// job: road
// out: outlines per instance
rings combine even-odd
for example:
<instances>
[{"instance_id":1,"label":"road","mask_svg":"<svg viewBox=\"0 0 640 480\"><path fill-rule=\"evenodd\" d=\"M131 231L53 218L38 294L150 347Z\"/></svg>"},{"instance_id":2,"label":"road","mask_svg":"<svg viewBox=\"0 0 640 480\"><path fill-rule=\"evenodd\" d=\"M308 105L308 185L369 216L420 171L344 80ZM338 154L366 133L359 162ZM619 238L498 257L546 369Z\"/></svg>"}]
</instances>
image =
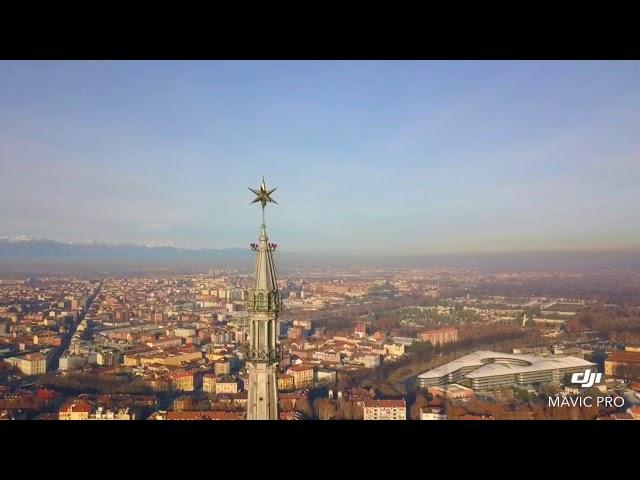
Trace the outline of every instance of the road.
<instances>
[{"instance_id":1,"label":"road","mask_svg":"<svg viewBox=\"0 0 640 480\"><path fill-rule=\"evenodd\" d=\"M61 346L56 348L51 354L48 360L47 371L54 371L59 369L59 360L62 355L69 347L72 338L81 322L90 308L97 295L100 293L102 283L99 283L97 288L95 294L89 297L87 302L86 309L82 311L82 314L78 315L77 319L73 324L62 340Z\"/></svg>"}]
</instances>

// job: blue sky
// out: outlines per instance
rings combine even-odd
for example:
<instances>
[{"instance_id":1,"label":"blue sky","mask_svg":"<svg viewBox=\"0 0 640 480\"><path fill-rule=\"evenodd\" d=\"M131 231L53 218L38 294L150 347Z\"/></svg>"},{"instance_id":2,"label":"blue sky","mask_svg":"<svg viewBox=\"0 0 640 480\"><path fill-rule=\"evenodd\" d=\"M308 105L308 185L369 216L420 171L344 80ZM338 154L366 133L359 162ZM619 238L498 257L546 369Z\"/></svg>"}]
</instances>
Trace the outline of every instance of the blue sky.
<instances>
[{"instance_id":1,"label":"blue sky","mask_svg":"<svg viewBox=\"0 0 640 480\"><path fill-rule=\"evenodd\" d=\"M43 62L0 62L0 235L26 234L68 241L172 242L178 245L201 247L245 246L256 238L260 212L246 187L256 187L263 176L278 189L273 197L281 203L267 211L270 237L288 251L367 253L446 253L512 250L640 248L640 62L384 62L320 61L234 62L107 62Z\"/></svg>"}]
</instances>

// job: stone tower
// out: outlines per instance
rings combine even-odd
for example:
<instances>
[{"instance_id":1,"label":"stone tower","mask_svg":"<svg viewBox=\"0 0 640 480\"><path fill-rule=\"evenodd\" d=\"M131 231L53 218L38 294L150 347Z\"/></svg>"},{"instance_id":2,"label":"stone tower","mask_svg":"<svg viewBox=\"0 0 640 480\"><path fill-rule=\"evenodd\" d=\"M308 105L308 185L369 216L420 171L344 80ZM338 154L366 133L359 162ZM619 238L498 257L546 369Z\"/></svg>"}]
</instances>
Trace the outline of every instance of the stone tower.
<instances>
[{"instance_id":1,"label":"stone tower","mask_svg":"<svg viewBox=\"0 0 640 480\"><path fill-rule=\"evenodd\" d=\"M277 323L281 305L273 256L276 245L268 242L264 213L266 203L278 203L270 197L275 189L268 191L263 178L259 191L249 188L257 197L252 203L261 202L262 208L262 223L260 232L259 243L250 245L256 253L255 274L255 285L248 293L249 327L249 341L245 351L248 374L248 383L247 420L278 420L276 367L279 359L277 343L278 333Z\"/></svg>"}]
</instances>

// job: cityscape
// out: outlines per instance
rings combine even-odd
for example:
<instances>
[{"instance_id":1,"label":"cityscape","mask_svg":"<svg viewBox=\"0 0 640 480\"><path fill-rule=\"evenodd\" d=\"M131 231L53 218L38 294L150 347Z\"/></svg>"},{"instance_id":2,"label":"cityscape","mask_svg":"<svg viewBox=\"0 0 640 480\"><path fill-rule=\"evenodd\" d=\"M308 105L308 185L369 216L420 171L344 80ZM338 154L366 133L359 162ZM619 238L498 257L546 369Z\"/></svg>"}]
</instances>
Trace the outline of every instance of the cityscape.
<instances>
[{"instance_id":1,"label":"cityscape","mask_svg":"<svg viewBox=\"0 0 640 480\"><path fill-rule=\"evenodd\" d=\"M326 171L308 157L290 167L266 159L283 147L280 139L251 151L251 165L224 159L208 181L204 162L182 182L191 165L126 160L118 177L97 159L84 160L93 171L74 169L74 160L55 162L62 150L70 158L84 153L48 138L28 144L23 119L48 126L41 104L14 101L0 119L7 126L12 112L19 120L9 134L0 134L0 160L9 173L0 183L3 201L16 206L0 214L0 336L0 420L188 420L407 421L640 420L640 237L638 233L638 138L625 132L640 116L624 108L611 116L627 114L612 171L587 141L575 143L594 155L584 160L585 169L541 167L540 196L532 194L529 173L512 179L509 187L494 194L475 184L452 192L446 167L434 164L424 171L395 171L370 159L360 165L339 159ZM458 71L477 70L478 79L501 77L506 85L525 74L537 79L557 74L547 94L561 96L561 74L589 77L588 94L601 87L611 93L611 102L640 102L638 62L564 64L456 62L437 66L427 61L397 66L404 75L439 83L432 88L448 92L439 82ZM290 103L260 104L262 120L272 120L279 108L299 114L304 128L318 127L300 109L314 107L325 122L356 121L337 100L344 93L320 92L335 97L335 112L319 105L294 101L304 90L287 91L278 71L299 79L309 72L327 82L357 80L374 70L403 106L404 96L393 88L392 62L276 64L205 62L228 95L233 75L262 73L278 84L268 94L290 99ZM59 124L63 137L77 131L90 150L101 141L92 127L71 126L77 113L100 99L87 100L57 83L65 71L90 77L107 72L113 82L146 80L142 66L110 62L0 62L6 86L31 71L41 71L68 97L70 118ZM204 89L200 62L149 64L149 70L189 71L175 108L198 109L186 100L189 88ZM384 148L418 150L414 131L384 141ZM550 156L583 151L557 139L547 145ZM325 125L327 141L339 139L341 154L358 149ZM181 143L205 133L173 124ZM438 117L444 129L465 108L458 106ZM243 155L242 147L213 135L233 155ZM615 128L601 133L602 146L618 139ZM565 192L573 181L585 189L575 198ZM238 107L222 102L214 107L229 116ZM545 105L530 115L552 115L554 106ZM491 140L493 129L480 127L483 142ZM436 191L414 199L416 188ZM451 213L438 211L438 194ZM159 136L155 140L169 150L175 146ZM492 215L475 216L477 203ZM492 92L483 91L476 101L482 104ZM495 181L510 165L496 167ZM57 175L83 183L75 188ZM290 140L302 153L301 136ZM109 135L125 134L113 123ZM104 155L117 157L118 151L105 147ZM239 93L262 94L246 86ZM407 89L422 89L413 79ZM146 101L136 108L154 110ZM393 116L392 105L380 109ZM581 125L579 112L570 117ZM526 134L514 127L513 136Z\"/></svg>"},{"instance_id":2,"label":"cityscape","mask_svg":"<svg viewBox=\"0 0 640 480\"><path fill-rule=\"evenodd\" d=\"M373 269L331 270L288 271L277 280L283 308L277 327L277 419L370 420L638 419L640 414L640 274L633 270L585 273L541 273L485 274L479 271L447 269L396 271ZM0 410L4 419L115 420L240 420L245 418L249 391L245 344L249 341L249 316L246 296L255 281L251 272L213 270L205 273L126 276L4 278L0 285L0 353L2 357ZM568 407L548 403L554 397L568 398L587 395L622 397L624 403ZM571 383L569 374L587 369L604 373L601 382L586 389ZM511 365L530 365L523 376ZM480 372L489 363L504 369ZM607 296L605 286L617 292Z\"/></svg>"}]
</instances>

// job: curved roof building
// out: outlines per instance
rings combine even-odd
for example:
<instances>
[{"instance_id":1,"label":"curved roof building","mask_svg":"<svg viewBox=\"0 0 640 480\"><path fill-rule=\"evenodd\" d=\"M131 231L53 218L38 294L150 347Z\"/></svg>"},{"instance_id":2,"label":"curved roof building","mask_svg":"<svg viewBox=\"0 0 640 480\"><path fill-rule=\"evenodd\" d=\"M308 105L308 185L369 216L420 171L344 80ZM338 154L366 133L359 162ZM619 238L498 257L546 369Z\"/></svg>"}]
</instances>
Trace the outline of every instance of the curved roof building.
<instances>
[{"instance_id":1,"label":"curved roof building","mask_svg":"<svg viewBox=\"0 0 640 480\"><path fill-rule=\"evenodd\" d=\"M477 351L434 369L418 375L419 386L424 387L456 383L471 387L477 391L485 391L497 388L518 385L528 385L553 382L559 383L567 373L583 372L587 367L596 372L598 365L580 358L565 356L552 356L520 355L486 351Z\"/></svg>"}]
</instances>

